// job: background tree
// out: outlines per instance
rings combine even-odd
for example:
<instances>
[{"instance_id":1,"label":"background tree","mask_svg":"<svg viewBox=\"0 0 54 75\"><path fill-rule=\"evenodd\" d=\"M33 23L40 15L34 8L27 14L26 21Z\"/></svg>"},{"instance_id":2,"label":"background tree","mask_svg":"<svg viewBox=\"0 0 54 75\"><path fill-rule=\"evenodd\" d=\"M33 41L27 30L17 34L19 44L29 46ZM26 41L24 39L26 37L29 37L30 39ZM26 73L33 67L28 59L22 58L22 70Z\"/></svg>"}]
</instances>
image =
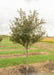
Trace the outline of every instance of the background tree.
<instances>
[{"instance_id":1,"label":"background tree","mask_svg":"<svg viewBox=\"0 0 54 75\"><path fill-rule=\"evenodd\" d=\"M46 37L48 37L48 34L46 34Z\"/></svg>"},{"instance_id":2,"label":"background tree","mask_svg":"<svg viewBox=\"0 0 54 75\"><path fill-rule=\"evenodd\" d=\"M45 31L43 29L42 24L44 24L44 23L43 19L39 19L38 16L38 14L36 10L33 11L33 13L30 9L28 16L25 12L25 10L24 12L21 8L19 11L17 11L19 15L20 16L16 17L15 18L11 23L10 30L11 28L11 38L10 39L14 42L18 43L22 45L26 48L27 56L26 54L27 59L26 57L27 61L27 68L26 68L28 71L28 47L32 45L34 43L40 41L41 37L45 34Z\"/></svg>"},{"instance_id":3,"label":"background tree","mask_svg":"<svg viewBox=\"0 0 54 75\"><path fill-rule=\"evenodd\" d=\"M0 34L0 44L1 46L2 37Z\"/></svg>"}]
</instances>

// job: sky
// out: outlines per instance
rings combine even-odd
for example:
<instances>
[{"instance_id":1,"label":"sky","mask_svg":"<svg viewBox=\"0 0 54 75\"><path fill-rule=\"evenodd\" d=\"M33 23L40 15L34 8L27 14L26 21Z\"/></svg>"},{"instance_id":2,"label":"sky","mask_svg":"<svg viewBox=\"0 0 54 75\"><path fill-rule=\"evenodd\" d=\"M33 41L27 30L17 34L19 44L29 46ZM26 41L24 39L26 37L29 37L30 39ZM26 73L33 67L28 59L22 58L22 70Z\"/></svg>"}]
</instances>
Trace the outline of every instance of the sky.
<instances>
[{"instance_id":1,"label":"sky","mask_svg":"<svg viewBox=\"0 0 54 75\"><path fill-rule=\"evenodd\" d=\"M30 10L30 8L33 12L34 9L37 10L38 14L39 12L39 18L43 18L42 17L44 18L46 23L45 22L44 26L46 30L46 34L48 34L48 36L54 36L54 0L0 0L0 34L7 35L8 34L9 36L10 30L10 25L9 27L10 20L13 20L15 16L18 16L17 12L17 8L19 10L21 8L26 12Z\"/></svg>"}]
</instances>

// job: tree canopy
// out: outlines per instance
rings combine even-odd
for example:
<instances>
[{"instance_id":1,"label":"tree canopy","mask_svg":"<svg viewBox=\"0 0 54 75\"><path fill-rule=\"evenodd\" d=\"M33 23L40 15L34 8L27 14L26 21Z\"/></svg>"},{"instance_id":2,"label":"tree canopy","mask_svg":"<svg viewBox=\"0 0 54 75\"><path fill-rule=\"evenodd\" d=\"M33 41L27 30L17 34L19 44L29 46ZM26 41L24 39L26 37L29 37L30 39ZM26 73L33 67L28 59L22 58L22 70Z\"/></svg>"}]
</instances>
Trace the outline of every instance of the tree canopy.
<instances>
[{"instance_id":1,"label":"tree canopy","mask_svg":"<svg viewBox=\"0 0 54 75\"><path fill-rule=\"evenodd\" d=\"M38 18L38 14L36 10L33 11L33 13L30 9L28 16L25 12L26 11L24 11L21 9L17 11L19 15L18 17L14 17L16 18L11 22L11 26L10 26L12 34L11 32L11 40L17 43L19 43L23 45L24 47L29 46L36 42L38 42L45 33L45 31L43 29L42 24L44 24L45 23L43 19L44 18L40 19Z\"/></svg>"}]
</instances>

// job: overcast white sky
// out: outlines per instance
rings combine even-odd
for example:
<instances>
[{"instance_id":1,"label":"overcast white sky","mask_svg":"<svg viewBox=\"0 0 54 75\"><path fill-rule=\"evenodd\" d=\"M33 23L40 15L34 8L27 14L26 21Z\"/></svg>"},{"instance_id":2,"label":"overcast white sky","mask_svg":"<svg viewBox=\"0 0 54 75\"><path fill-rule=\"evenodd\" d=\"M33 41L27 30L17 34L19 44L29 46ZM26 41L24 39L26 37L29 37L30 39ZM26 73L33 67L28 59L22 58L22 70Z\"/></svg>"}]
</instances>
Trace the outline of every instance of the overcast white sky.
<instances>
[{"instance_id":1,"label":"overcast white sky","mask_svg":"<svg viewBox=\"0 0 54 75\"><path fill-rule=\"evenodd\" d=\"M44 18L46 22L45 27L48 35L50 36L54 36L54 0L0 0L0 34L9 34L10 31L9 24L10 19L13 19L16 15L17 17L17 9L18 9L22 8L23 10L28 11L31 9L33 12L34 9L37 10L38 14L39 13L40 18L43 17L44 17Z\"/></svg>"}]
</instances>

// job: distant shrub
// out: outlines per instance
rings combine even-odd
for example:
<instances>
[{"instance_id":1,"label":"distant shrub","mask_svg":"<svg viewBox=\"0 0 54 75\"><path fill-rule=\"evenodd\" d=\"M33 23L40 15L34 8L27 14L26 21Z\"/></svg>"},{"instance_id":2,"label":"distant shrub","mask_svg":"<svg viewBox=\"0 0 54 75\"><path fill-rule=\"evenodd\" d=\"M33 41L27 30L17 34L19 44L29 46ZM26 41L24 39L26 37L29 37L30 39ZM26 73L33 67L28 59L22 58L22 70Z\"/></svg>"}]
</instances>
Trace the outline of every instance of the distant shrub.
<instances>
[{"instance_id":1,"label":"distant shrub","mask_svg":"<svg viewBox=\"0 0 54 75\"><path fill-rule=\"evenodd\" d=\"M2 38L8 38L10 36L6 35L2 35Z\"/></svg>"},{"instance_id":2,"label":"distant shrub","mask_svg":"<svg viewBox=\"0 0 54 75\"><path fill-rule=\"evenodd\" d=\"M0 34L0 41L2 41L2 36Z\"/></svg>"}]
</instances>

